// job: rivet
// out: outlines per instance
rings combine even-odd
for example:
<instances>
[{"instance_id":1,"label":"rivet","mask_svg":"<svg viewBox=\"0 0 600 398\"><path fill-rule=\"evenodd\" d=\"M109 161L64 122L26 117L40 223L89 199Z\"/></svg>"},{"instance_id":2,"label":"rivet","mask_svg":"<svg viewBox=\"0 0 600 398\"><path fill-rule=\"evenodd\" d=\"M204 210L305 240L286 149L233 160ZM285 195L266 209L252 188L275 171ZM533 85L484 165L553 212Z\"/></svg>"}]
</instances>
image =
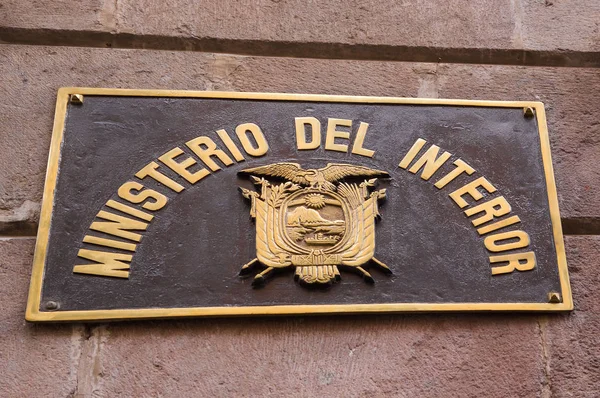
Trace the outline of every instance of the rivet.
<instances>
[{"instance_id":1,"label":"rivet","mask_svg":"<svg viewBox=\"0 0 600 398\"><path fill-rule=\"evenodd\" d=\"M56 310L59 308L59 304L57 302L53 301L48 301L47 303L46 301L45 308L48 310Z\"/></svg>"},{"instance_id":2,"label":"rivet","mask_svg":"<svg viewBox=\"0 0 600 398\"><path fill-rule=\"evenodd\" d=\"M523 113L526 118L532 118L534 115L534 109L530 107L527 107L523 108Z\"/></svg>"},{"instance_id":3,"label":"rivet","mask_svg":"<svg viewBox=\"0 0 600 398\"><path fill-rule=\"evenodd\" d=\"M560 294L560 293L555 292L551 292L549 293L548 294L548 302L551 303L561 303L562 301Z\"/></svg>"},{"instance_id":4,"label":"rivet","mask_svg":"<svg viewBox=\"0 0 600 398\"><path fill-rule=\"evenodd\" d=\"M82 104L83 102L83 95L81 94L70 94L69 99L69 101L73 104Z\"/></svg>"}]
</instances>

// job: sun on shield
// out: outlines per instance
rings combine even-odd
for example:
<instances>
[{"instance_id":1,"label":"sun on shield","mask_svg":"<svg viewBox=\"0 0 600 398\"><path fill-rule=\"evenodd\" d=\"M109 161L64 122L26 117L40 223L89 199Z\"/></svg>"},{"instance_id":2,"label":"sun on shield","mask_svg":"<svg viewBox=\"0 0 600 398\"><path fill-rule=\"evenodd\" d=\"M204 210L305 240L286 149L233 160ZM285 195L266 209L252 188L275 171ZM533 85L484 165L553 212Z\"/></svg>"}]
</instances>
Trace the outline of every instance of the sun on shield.
<instances>
[{"instance_id":1,"label":"sun on shield","mask_svg":"<svg viewBox=\"0 0 600 398\"><path fill-rule=\"evenodd\" d=\"M266 267L254 277L253 285L258 286L263 284L268 276L276 270L294 267L296 280L306 286L329 285L341 279L340 270L352 270L362 275L365 281L373 283L374 279L362 266L370 262L375 264L387 274L391 274L390 269L374 257L375 247L375 220L379 217L378 202L385 198L385 190L374 190L376 179L367 177L388 176L385 172L361 166L342 164L328 164L325 168L304 170L296 163L278 163L244 170L240 173L249 175L257 187L257 191L240 188L244 196L251 201L250 215L256 220L256 258L243 266L240 275L249 275L258 264ZM340 181L350 177L363 181L351 183Z\"/></svg>"}]
</instances>

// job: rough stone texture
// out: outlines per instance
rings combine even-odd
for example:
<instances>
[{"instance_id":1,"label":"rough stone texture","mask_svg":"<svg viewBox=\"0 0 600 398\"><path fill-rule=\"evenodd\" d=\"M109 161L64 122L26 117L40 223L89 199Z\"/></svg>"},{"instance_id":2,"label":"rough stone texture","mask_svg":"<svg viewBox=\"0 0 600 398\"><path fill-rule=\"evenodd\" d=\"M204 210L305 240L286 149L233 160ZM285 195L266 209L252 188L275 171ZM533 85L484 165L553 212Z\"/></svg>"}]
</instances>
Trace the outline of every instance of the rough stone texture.
<instances>
[{"instance_id":1,"label":"rough stone texture","mask_svg":"<svg viewBox=\"0 0 600 398\"><path fill-rule=\"evenodd\" d=\"M541 100L546 103L562 216L567 219L582 218L591 220L590 228L597 228L600 215L600 198L593 189L600 181L600 169L595 166L600 148L600 125L596 119L600 109L600 69L570 68L534 68L502 66L375 62L233 56L183 52L95 49L5 45L0 52L0 72L5 79L0 89L0 108L8 121L0 125L0 137L4 145L0 146L0 231L9 232L15 229L15 223L22 223L24 230L31 231L31 223L37 221L37 214L27 202L40 203L51 131L56 90L62 86L75 86L247 91L296 92L334 94L510 100Z\"/></svg>"},{"instance_id":2,"label":"rough stone texture","mask_svg":"<svg viewBox=\"0 0 600 398\"><path fill-rule=\"evenodd\" d=\"M116 13L119 30L130 33L149 33L167 36L209 36L222 39L244 39L266 41L361 43L368 44L402 44L416 46L505 48L513 46L515 5L510 0L486 1L473 4L467 0L451 0L435 5L429 2L387 1L316 1L294 0L290 1L248 0L241 2L211 2L202 6L184 1L177 1L176 5L158 0L145 0L136 2L123 2ZM172 12L174 6L180 11L176 14ZM414 29L417 25L429 29ZM481 24L482 19L488 23Z\"/></svg>"},{"instance_id":3,"label":"rough stone texture","mask_svg":"<svg viewBox=\"0 0 600 398\"><path fill-rule=\"evenodd\" d=\"M18 0L9 0L0 10L4 14L1 25L21 28L108 31L141 35L153 35L181 37L210 37L218 39L233 39L288 42L325 42L395 44L400 43L419 46L504 48L511 47L514 28L514 6L510 0L488 1L473 5L466 0L454 0L435 6L426 2L416 6L410 2L376 1L347 2L342 0L324 2L295 0L291 1L247 0L242 2L228 1L212 1L199 3L184 1L167 2L154 0L132 1L120 1L86 0L77 5L74 11L70 1L51 2L43 0L27 4ZM427 26L431 29L415 29L415 26Z\"/></svg>"},{"instance_id":4,"label":"rough stone texture","mask_svg":"<svg viewBox=\"0 0 600 398\"><path fill-rule=\"evenodd\" d=\"M34 244L35 240L30 238L0 238L0 301L2 308L0 315L0 395L4 397L33 397L37 396L56 397L65 397L76 389L76 366L82 345L81 327L68 325L33 325L25 323L24 316L29 284Z\"/></svg>"},{"instance_id":5,"label":"rough stone texture","mask_svg":"<svg viewBox=\"0 0 600 398\"><path fill-rule=\"evenodd\" d=\"M79 2L40 0L30 2L7 0L0 9L0 41L27 44L47 44L195 50L244 54L329 58L389 59L411 61L520 64L535 65L600 66L600 36L598 26L600 7L596 0L578 1L575 6L571 2L556 0L488 0L484 1L454 0L433 3L425 1L317 1L295 0L283 1L263 0L190 2L186 0L169 1L155 0L87 0Z\"/></svg>"},{"instance_id":6,"label":"rough stone texture","mask_svg":"<svg viewBox=\"0 0 600 398\"><path fill-rule=\"evenodd\" d=\"M110 29L106 16L114 14L114 7L110 7L114 2L100 0L85 0L73 2L66 0L51 1L41 0L30 0L25 2L17 0L4 0L0 6L0 25L16 27L44 29L89 30L94 31Z\"/></svg>"},{"instance_id":7,"label":"rough stone texture","mask_svg":"<svg viewBox=\"0 0 600 398\"><path fill-rule=\"evenodd\" d=\"M600 2L593 0L579 1L575 2L560 0L521 0L523 17L522 30L523 47L530 49L544 49L562 51L567 50L600 51Z\"/></svg>"},{"instance_id":8,"label":"rough stone texture","mask_svg":"<svg viewBox=\"0 0 600 398\"><path fill-rule=\"evenodd\" d=\"M588 237L567 237L568 256L570 273L576 311L569 316L553 317L541 317L540 323L547 348L548 364L551 377L549 386L553 397L597 397L600 390L600 318L598 314L600 310L600 274L598 270L598 259L600 255L600 236Z\"/></svg>"},{"instance_id":9,"label":"rough stone texture","mask_svg":"<svg viewBox=\"0 0 600 398\"><path fill-rule=\"evenodd\" d=\"M373 316L369 317L340 317L221 320L190 322L114 325L105 332L106 342L99 361L103 377L95 388L107 395L139 396L144 391L152 391L158 395L192 397L201 392L207 396L234 396L371 397L375 396L428 397L535 396L544 377L538 330L535 320L527 317L489 316Z\"/></svg>"}]
</instances>

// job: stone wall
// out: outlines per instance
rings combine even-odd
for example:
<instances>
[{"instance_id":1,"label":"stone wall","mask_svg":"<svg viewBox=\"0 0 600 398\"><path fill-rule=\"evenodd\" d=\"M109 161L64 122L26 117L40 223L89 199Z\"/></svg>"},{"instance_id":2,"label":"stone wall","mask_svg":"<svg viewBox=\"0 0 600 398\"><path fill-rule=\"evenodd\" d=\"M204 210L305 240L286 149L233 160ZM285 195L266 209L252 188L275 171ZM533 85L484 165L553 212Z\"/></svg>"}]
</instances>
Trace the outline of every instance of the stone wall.
<instances>
[{"instance_id":1,"label":"stone wall","mask_svg":"<svg viewBox=\"0 0 600 398\"><path fill-rule=\"evenodd\" d=\"M600 84L600 3L596 0L375 1L257 0L230 1L84 0L80 1L0 0L0 304L0 396L13 397L269 396L534 397L596 397L600 395ZM24 314L57 89L63 86L249 91L507 100L540 100L546 105L575 309L571 314L450 314L222 319L50 325L25 323Z\"/></svg>"}]
</instances>

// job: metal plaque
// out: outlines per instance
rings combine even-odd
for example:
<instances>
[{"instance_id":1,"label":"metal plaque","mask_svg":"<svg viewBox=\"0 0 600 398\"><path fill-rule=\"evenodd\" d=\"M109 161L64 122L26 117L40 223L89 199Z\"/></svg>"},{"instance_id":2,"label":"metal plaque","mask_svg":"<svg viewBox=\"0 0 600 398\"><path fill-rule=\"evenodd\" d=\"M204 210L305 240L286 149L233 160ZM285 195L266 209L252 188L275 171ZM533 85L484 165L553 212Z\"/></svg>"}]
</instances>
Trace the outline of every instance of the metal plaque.
<instances>
[{"instance_id":1,"label":"metal plaque","mask_svg":"<svg viewBox=\"0 0 600 398\"><path fill-rule=\"evenodd\" d=\"M277 94L64 88L59 91L26 318L32 321L50 321L232 315L441 311L561 311L573 309L544 109L542 103Z\"/></svg>"}]
</instances>

